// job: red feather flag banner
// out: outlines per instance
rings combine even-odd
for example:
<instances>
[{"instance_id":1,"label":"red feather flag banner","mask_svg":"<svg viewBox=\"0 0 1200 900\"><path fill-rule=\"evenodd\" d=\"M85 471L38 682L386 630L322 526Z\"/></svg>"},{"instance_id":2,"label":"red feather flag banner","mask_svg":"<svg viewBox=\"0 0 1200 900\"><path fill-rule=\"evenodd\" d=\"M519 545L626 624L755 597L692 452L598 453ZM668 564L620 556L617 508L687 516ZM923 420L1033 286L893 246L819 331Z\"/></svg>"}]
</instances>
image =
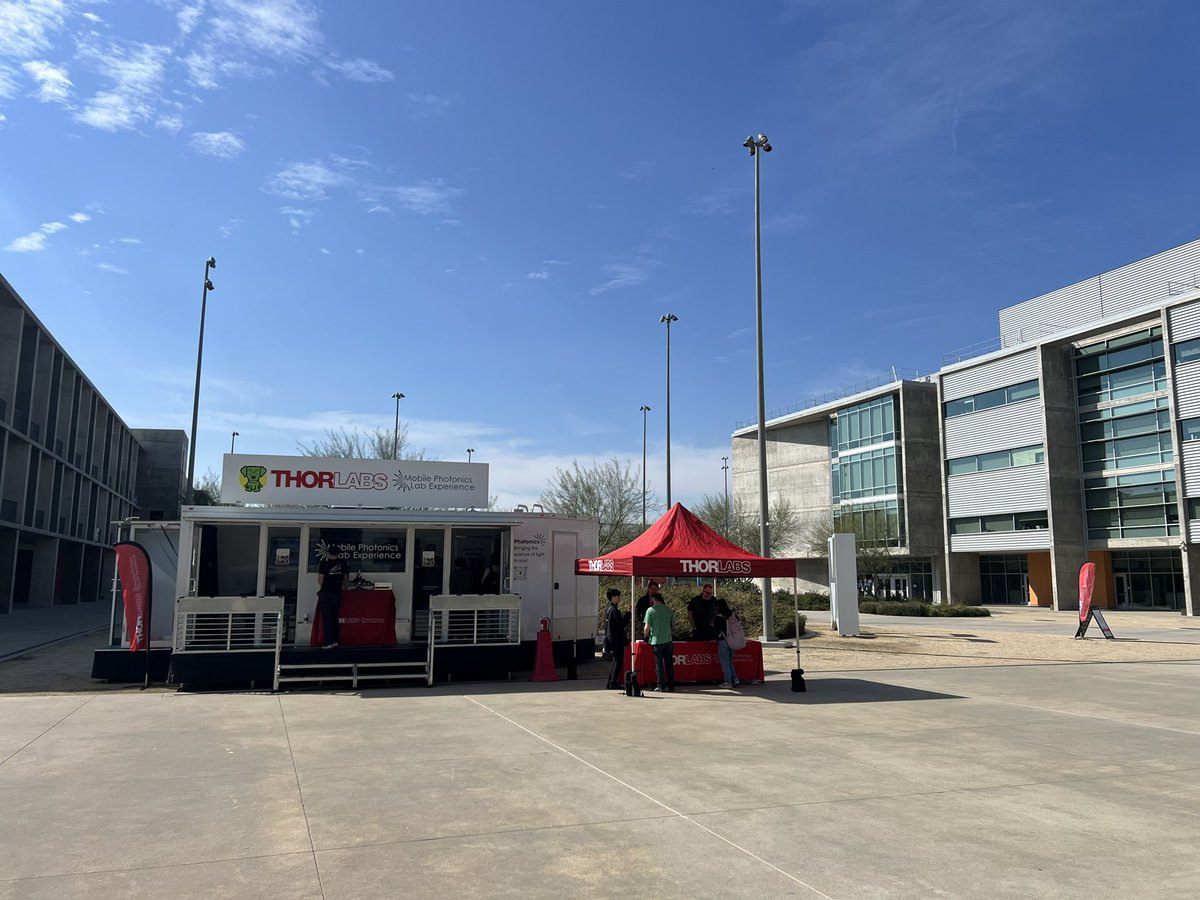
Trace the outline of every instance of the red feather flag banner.
<instances>
[{"instance_id":1,"label":"red feather flag banner","mask_svg":"<svg viewBox=\"0 0 1200 900\"><path fill-rule=\"evenodd\" d=\"M149 644L152 583L150 561L147 551L137 542L122 541L115 544L117 573L122 587L127 632L130 638L130 651L149 650Z\"/></svg>"},{"instance_id":2,"label":"red feather flag banner","mask_svg":"<svg viewBox=\"0 0 1200 900\"><path fill-rule=\"evenodd\" d=\"M1082 623L1090 617L1094 589L1096 568L1095 563L1089 561L1082 565L1079 575L1079 618Z\"/></svg>"}]
</instances>

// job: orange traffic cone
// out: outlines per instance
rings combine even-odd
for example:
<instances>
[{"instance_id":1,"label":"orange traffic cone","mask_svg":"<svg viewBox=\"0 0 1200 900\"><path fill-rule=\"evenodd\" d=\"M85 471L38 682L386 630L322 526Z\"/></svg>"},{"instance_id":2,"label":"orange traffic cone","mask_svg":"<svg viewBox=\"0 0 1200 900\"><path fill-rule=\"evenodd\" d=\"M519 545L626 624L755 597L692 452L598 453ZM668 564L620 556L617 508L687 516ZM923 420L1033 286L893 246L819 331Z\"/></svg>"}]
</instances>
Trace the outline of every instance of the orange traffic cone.
<instances>
[{"instance_id":1,"label":"orange traffic cone","mask_svg":"<svg viewBox=\"0 0 1200 900\"><path fill-rule=\"evenodd\" d=\"M549 630L550 620L544 616L541 620L541 629L537 635L535 666L530 680L534 682L544 682L557 681L558 677L553 659L552 635Z\"/></svg>"}]
</instances>

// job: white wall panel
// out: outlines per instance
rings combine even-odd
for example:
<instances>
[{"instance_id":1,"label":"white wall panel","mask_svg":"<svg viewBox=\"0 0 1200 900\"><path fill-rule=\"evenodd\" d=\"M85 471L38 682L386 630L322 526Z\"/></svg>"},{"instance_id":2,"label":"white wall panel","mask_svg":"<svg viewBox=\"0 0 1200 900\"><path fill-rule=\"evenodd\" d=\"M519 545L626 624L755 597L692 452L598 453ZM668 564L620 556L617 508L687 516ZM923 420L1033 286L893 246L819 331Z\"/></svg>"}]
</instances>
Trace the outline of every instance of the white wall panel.
<instances>
[{"instance_id":1,"label":"white wall panel","mask_svg":"<svg viewBox=\"0 0 1200 900\"><path fill-rule=\"evenodd\" d=\"M1045 443L1045 430L1041 397L950 418L944 420L946 455L950 459L998 450Z\"/></svg>"},{"instance_id":2,"label":"white wall panel","mask_svg":"<svg viewBox=\"0 0 1200 900\"><path fill-rule=\"evenodd\" d=\"M1028 350L993 360L961 370L950 372L942 376L942 400L947 401L1035 379L1040 375L1037 350Z\"/></svg>"},{"instance_id":3,"label":"white wall panel","mask_svg":"<svg viewBox=\"0 0 1200 900\"><path fill-rule=\"evenodd\" d=\"M1173 308L1169 310L1170 335L1173 343L1200 337L1200 300Z\"/></svg>"},{"instance_id":4,"label":"white wall panel","mask_svg":"<svg viewBox=\"0 0 1200 900\"><path fill-rule=\"evenodd\" d=\"M950 539L952 552L981 552L998 553L1012 551L1045 550L1051 547L1049 529L1025 530L1024 531L952 535Z\"/></svg>"},{"instance_id":5,"label":"white wall panel","mask_svg":"<svg viewBox=\"0 0 1200 900\"><path fill-rule=\"evenodd\" d=\"M1200 416L1200 361L1175 366L1173 380L1175 392L1176 406L1176 413L1179 418L1189 418Z\"/></svg>"},{"instance_id":6,"label":"white wall panel","mask_svg":"<svg viewBox=\"0 0 1200 900\"><path fill-rule=\"evenodd\" d=\"M1048 508L1048 482L1046 468L1043 464L1008 469L954 476L947 478L947 502L950 518L999 513L1044 510Z\"/></svg>"},{"instance_id":7,"label":"white wall panel","mask_svg":"<svg viewBox=\"0 0 1200 900\"><path fill-rule=\"evenodd\" d=\"M1002 346L1010 346L1035 339L1050 328L1060 330L1082 325L1166 300L1174 290L1200 284L1200 240L1189 243L1001 310L999 314Z\"/></svg>"},{"instance_id":8,"label":"white wall panel","mask_svg":"<svg viewBox=\"0 0 1200 900\"><path fill-rule=\"evenodd\" d=\"M1200 441L1189 441L1182 443L1181 459L1184 482L1184 497L1200 497Z\"/></svg>"}]
</instances>

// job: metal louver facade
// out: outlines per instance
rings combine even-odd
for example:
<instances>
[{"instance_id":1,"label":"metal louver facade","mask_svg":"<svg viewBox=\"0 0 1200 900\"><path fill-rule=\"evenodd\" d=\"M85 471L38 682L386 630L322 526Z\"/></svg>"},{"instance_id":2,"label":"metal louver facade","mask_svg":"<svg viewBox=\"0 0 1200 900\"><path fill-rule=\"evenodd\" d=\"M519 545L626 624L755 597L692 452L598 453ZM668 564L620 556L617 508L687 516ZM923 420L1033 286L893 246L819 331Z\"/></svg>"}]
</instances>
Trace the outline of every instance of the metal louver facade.
<instances>
[{"instance_id":1,"label":"metal louver facade","mask_svg":"<svg viewBox=\"0 0 1200 900\"><path fill-rule=\"evenodd\" d=\"M947 479L947 505L950 518L978 515L1046 510L1048 502L1047 470L1045 465L1032 465L1013 468L955 476Z\"/></svg>"}]
</instances>

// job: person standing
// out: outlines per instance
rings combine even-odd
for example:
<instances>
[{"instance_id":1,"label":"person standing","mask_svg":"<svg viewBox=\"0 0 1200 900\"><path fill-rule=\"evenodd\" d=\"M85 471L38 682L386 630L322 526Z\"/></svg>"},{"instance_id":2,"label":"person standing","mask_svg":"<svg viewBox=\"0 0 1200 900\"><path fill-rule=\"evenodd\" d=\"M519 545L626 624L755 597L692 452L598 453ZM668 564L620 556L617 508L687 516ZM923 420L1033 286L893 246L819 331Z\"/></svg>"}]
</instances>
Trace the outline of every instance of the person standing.
<instances>
[{"instance_id":1,"label":"person standing","mask_svg":"<svg viewBox=\"0 0 1200 900\"><path fill-rule=\"evenodd\" d=\"M611 587L607 592L609 605L606 611L605 628L605 638L613 656L606 687L610 689L623 689L622 677L624 666L624 653L628 642L626 630L630 623L630 613L620 611L621 591Z\"/></svg>"},{"instance_id":2,"label":"person standing","mask_svg":"<svg viewBox=\"0 0 1200 900\"><path fill-rule=\"evenodd\" d=\"M712 584L703 584L701 593L690 600L687 607L692 640L712 640L716 637L713 627L716 611L714 596L714 589Z\"/></svg>"},{"instance_id":3,"label":"person standing","mask_svg":"<svg viewBox=\"0 0 1200 900\"><path fill-rule=\"evenodd\" d=\"M657 581L652 580L648 583L646 593L636 601L634 612L635 621L639 623L644 622L646 613L652 604L652 595L659 592L660 586Z\"/></svg>"},{"instance_id":4,"label":"person standing","mask_svg":"<svg viewBox=\"0 0 1200 900\"><path fill-rule=\"evenodd\" d=\"M674 616L673 612L664 602L661 593L656 591L651 594L652 605L646 612L644 626L644 634L651 644L655 655L656 683L655 692L675 692L675 681L673 659L673 638L672 633Z\"/></svg>"},{"instance_id":5,"label":"person standing","mask_svg":"<svg viewBox=\"0 0 1200 900\"><path fill-rule=\"evenodd\" d=\"M335 544L328 545L326 558L318 566L318 606L320 611L322 631L324 641L323 648L333 648L338 646L340 631L339 619L341 598L344 581L349 572L349 564L340 558L340 547Z\"/></svg>"},{"instance_id":6,"label":"person standing","mask_svg":"<svg viewBox=\"0 0 1200 900\"><path fill-rule=\"evenodd\" d=\"M717 599L714 626L717 636L718 654L723 676L722 688L729 688L738 686L740 682L737 677L733 662L733 651L728 642L726 632L730 620L736 620L736 615L724 599Z\"/></svg>"}]
</instances>

